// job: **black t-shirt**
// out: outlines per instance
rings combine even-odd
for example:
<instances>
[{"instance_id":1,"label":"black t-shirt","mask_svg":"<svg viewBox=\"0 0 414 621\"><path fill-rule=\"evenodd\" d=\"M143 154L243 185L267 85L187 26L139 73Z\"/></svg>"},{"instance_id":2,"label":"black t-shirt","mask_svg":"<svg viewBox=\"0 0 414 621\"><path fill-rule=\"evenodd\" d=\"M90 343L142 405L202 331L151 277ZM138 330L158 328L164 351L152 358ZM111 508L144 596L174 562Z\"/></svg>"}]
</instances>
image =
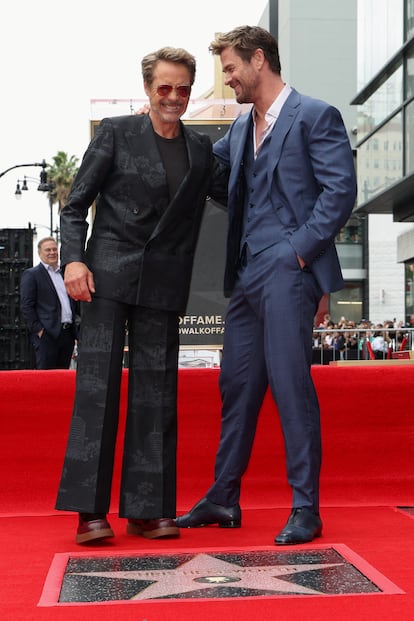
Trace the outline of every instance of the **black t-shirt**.
<instances>
[{"instance_id":1,"label":"black t-shirt","mask_svg":"<svg viewBox=\"0 0 414 621\"><path fill-rule=\"evenodd\" d=\"M174 196L181 183L188 171L189 166L188 155L184 138L181 134L175 138L169 139L163 137L155 133L157 143L166 172L169 190L170 199Z\"/></svg>"}]
</instances>

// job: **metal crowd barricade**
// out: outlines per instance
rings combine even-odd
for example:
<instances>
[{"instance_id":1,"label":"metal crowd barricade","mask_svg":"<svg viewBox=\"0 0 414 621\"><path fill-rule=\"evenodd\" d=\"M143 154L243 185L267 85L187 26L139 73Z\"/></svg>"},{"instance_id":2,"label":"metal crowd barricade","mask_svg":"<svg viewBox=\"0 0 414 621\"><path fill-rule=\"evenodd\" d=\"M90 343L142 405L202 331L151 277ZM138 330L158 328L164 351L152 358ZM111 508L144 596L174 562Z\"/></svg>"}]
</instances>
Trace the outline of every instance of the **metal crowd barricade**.
<instances>
[{"instance_id":1,"label":"metal crowd barricade","mask_svg":"<svg viewBox=\"0 0 414 621\"><path fill-rule=\"evenodd\" d=\"M414 351L414 328L401 327L391 328L378 328L371 326L367 328L351 328L335 329L315 328L313 334L313 345L312 364L328 364L334 361L345 360L362 360L410 357L406 352ZM388 347L374 358L372 346L373 333L382 335ZM343 344L339 348L338 337L343 336Z\"/></svg>"}]
</instances>

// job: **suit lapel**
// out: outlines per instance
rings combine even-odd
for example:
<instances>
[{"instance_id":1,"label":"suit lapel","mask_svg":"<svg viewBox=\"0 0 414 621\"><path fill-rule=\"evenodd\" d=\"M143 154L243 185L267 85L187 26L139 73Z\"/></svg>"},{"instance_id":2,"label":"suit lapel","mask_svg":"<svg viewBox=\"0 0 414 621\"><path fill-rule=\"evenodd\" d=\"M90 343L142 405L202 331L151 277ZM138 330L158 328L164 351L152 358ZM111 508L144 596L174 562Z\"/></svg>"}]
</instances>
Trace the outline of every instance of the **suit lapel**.
<instances>
[{"instance_id":1,"label":"suit lapel","mask_svg":"<svg viewBox=\"0 0 414 621\"><path fill-rule=\"evenodd\" d=\"M58 297L55 287L49 274L48 271L42 263L39 263L38 267L39 271L50 289L54 296Z\"/></svg>"},{"instance_id":2,"label":"suit lapel","mask_svg":"<svg viewBox=\"0 0 414 621\"><path fill-rule=\"evenodd\" d=\"M165 197L168 193L168 183L165 169L160 160L160 156L154 135L152 125L148 114L135 118L124 134L130 149L131 156L134 160L140 180L145 186L154 204L156 204L158 197ZM180 210L186 208L182 198L188 184L196 183L197 171L202 171L203 177L206 163L203 159L208 157L208 150L201 145L205 144L198 139L197 135L190 132L180 120L181 129L186 143L189 162L189 169L175 195L169 202L166 207L161 213L161 217L150 238L154 238L174 219L179 215Z\"/></svg>"},{"instance_id":3,"label":"suit lapel","mask_svg":"<svg viewBox=\"0 0 414 621\"><path fill-rule=\"evenodd\" d=\"M269 153L272 156L268 158L268 170L267 170L269 185L271 184L274 170L277 166L280 158L285 138L289 131L293 123L300 108L300 97L298 93L294 88L282 107L280 114L272 130L270 138Z\"/></svg>"},{"instance_id":4,"label":"suit lapel","mask_svg":"<svg viewBox=\"0 0 414 621\"><path fill-rule=\"evenodd\" d=\"M243 208L244 198L243 194L244 182L244 165L243 161L245 152L246 142L249 138L249 132L252 125L252 111L240 117L235 122L237 125L230 135L230 148L231 168L229 180L228 214L229 222L229 228L233 230L234 225L239 231L234 234L236 238L240 236L240 232L239 228L243 217Z\"/></svg>"},{"instance_id":5,"label":"suit lapel","mask_svg":"<svg viewBox=\"0 0 414 621\"><path fill-rule=\"evenodd\" d=\"M230 151L234 154L231 164L231 169L229 183L230 192L236 188L239 177L243 170L243 160L246 141L248 138L248 134L252 121L252 111L242 116L238 121L238 131L233 133L236 135L231 137Z\"/></svg>"},{"instance_id":6,"label":"suit lapel","mask_svg":"<svg viewBox=\"0 0 414 621\"><path fill-rule=\"evenodd\" d=\"M150 195L154 196L167 187L167 179L165 170L160 161L159 151L157 147L151 122L148 115L144 115L135 119L137 123L131 123L125 131L125 137L130 149L130 155L133 159L141 181L146 187Z\"/></svg>"}]
</instances>

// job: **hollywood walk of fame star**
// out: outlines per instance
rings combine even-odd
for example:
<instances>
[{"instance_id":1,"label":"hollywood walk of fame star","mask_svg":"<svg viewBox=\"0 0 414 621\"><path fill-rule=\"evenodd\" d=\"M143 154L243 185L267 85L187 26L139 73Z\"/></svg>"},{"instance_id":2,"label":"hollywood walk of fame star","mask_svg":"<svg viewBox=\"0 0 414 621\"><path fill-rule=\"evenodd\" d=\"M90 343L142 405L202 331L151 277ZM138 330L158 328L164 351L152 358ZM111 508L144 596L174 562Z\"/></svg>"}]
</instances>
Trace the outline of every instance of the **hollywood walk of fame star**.
<instances>
[{"instance_id":1,"label":"hollywood walk of fame star","mask_svg":"<svg viewBox=\"0 0 414 621\"><path fill-rule=\"evenodd\" d=\"M129 599L136 600L144 600L161 598L185 593L198 592L202 589L210 589L217 585L237 584L238 588L249 589L262 592L267 595L284 593L314 595L319 595L323 592L298 584L294 584L281 580L278 576L285 576L307 571L319 571L338 566L343 563L323 563L276 565L269 565L250 567L241 566L231 562L221 560L208 554L197 554L190 560L173 569L160 569L117 571L96 571L74 572L68 575L77 575L125 580L145 581L145 586Z\"/></svg>"}]
</instances>

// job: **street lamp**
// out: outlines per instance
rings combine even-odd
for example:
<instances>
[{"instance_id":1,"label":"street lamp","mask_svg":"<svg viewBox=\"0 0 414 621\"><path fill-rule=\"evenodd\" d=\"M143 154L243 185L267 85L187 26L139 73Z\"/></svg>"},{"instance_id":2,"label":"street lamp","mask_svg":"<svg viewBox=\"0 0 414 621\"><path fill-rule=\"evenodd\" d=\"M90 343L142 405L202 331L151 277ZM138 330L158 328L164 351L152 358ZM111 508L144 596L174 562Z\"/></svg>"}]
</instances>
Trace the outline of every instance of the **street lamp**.
<instances>
[{"instance_id":1,"label":"street lamp","mask_svg":"<svg viewBox=\"0 0 414 621\"><path fill-rule=\"evenodd\" d=\"M15 198L19 200L21 199L22 195L22 193L29 190L28 183L29 182L38 183L38 179L31 177L25 175L23 180L19 179L17 180L15 194Z\"/></svg>"},{"instance_id":2,"label":"street lamp","mask_svg":"<svg viewBox=\"0 0 414 621\"><path fill-rule=\"evenodd\" d=\"M20 164L12 166L0 173L0 178L8 172L16 168L23 167L42 167L43 170L41 171L40 176L40 183L45 182L47 183L47 174L46 170L47 164L45 160L43 159L41 163L37 163L37 162L29 164ZM43 177L42 179L42 175L43 173Z\"/></svg>"},{"instance_id":3,"label":"street lamp","mask_svg":"<svg viewBox=\"0 0 414 621\"><path fill-rule=\"evenodd\" d=\"M50 234L53 235L53 199L51 194L54 188L54 184L48 182L47 173L46 168L47 164L44 158L39 164L39 162L24 164L18 164L10 167L0 173L0 178L10 171L22 167L41 167L40 178L38 187L38 191L49 192L50 220ZM16 199L21 198L22 191L28 190L27 183L28 177L25 177L20 187L20 182L18 179L15 194Z\"/></svg>"},{"instance_id":4,"label":"street lamp","mask_svg":"<svg viewBox=\"0 0 414 621\"><path fill-rule=\"evenodd\" d=\"M50 235L52 236L54 232L53 227L53 199L52 194L55 184L47 181L47 174L45 170L40 173L40 182L37 189L42 192L48 192L49 205L50 213ZM24 177L23 181L19 179L17 181L15 193L15 198L19 200L22 198L22 192L29 190L27 182L39 182L36 178L25 176Z\"/></svg>"},{"instance_id":5,"label":"street lamp","mask_svg":"<svg viewBox=\"0 0 414 621\"><path fill-rule=\"evenodd\" d=\"M39 233L38 229L47 229L50 235L50 225L43 224L39 223L33 223L29 222L29 228L31 228L33 233L33 236L38 237ZM53 232L53 236L52 236L55 240L57 244L60 244L60 230L58 226L57 225Z\"/></svg>"}]
</instances>

